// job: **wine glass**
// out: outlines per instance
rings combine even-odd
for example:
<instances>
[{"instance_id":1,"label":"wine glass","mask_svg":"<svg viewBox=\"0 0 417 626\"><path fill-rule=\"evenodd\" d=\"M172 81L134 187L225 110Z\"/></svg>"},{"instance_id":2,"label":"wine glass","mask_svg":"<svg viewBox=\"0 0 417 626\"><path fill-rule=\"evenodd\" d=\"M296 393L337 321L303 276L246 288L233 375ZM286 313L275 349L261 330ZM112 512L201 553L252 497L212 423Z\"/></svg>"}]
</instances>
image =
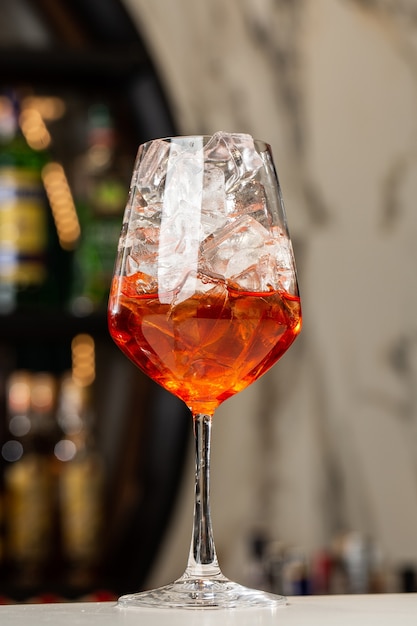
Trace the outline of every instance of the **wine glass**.
<instances>
[{"instance_id":1,"label":"wine glass","mask_svg":"<svg viewBox=\"0 0 417 626\"><path fill-rule=\"evenodd\" d=\"M279 605L285 598L245 587L226 578L219 567L213 536L209 500L211 427L214 412L223 401L244 389L269 369L291 345L301 329L301 311L294 258L278 181L269 145L246 134L218 132L211 136L187 136L151 140L139 147L120 239L109 301L108 317L110 334L117 345L144 373L185 402L192 413L196 463L194 517L191 546L186 571L177 581L160 588L122 596L117 603L121 607L223 608Z\"/></svg>"}]
</instances>

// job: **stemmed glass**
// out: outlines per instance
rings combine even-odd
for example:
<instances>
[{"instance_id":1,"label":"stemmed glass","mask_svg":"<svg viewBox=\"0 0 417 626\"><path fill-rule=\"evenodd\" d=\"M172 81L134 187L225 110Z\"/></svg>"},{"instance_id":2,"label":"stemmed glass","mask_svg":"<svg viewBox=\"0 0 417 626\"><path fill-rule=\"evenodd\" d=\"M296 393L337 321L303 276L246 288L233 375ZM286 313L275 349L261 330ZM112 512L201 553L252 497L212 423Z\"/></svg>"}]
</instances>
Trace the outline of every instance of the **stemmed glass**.
<instances>
[{"instance_id":1,"label":"stemmed glass","mask_svg":"<svg viewBox=\"0 0 417 626\"><path fill-rule=\"evenodd\" d=\"M269 145L248 135L219 132L211 136L175 137L152 140L139 147L121 233L110 296L108 314L110 334L117 345L144 373L185 402L192 413L196 463L194 516L191 546L186 571L177 581L160 588L122 596L118 603L121 607L225 608L234 607L273 606L285 602L285 598L245 587L226 578L220 570L213 537L209 499L211 427L214 412L223 401L244 389L268 370L290 346L301 329L301 311L294 258L278 181Z\"/></svg>"}]
</instances>

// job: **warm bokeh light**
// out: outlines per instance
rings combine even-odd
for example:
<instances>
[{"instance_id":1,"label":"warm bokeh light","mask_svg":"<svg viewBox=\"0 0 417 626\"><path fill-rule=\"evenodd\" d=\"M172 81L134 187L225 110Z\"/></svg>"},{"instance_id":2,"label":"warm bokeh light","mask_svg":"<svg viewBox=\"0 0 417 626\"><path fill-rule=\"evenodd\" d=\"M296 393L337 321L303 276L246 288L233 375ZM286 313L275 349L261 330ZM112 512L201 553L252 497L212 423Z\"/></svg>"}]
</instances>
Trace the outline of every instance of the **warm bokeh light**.
<instances>
[{"instance_id":1,"label":"warm bokeh light","mask_svg":"<svg viewBox=\"0 0 417 626\"><path fill-rule=\"evenodd\" d=\"M31 394L31 409L36 413L47 413L52 411L55 404L57 389L56 382L52 374L46 372L43 372L32 375Z\"/></svg>"},{"instance_id":2,"label":"warm bokeh light","mask_svg":"<svg viewBox=\"0 0 417 626\"><path fill-rule=\"evenodd\" d=\"M71 347L72 351L72 377L75 383L81 386L87 386L93 383L95 376L95 345L94 340L89 334L78 334L72 341Z\"/></svg>"},{"instance_id":3,"label":"warm bokeh light","mask_svg":"<svg viewBox=\"0 0 417 626\"><path fill-rule=\"evenodd\" d=\"M42 150L48 147L51 142L51 135L46 127L41 115L37 109L31 108L23 109L19 117L19 124L23 134L29 146L35 150Z\"/></svg>"},{"instance_id":4,"label":"warm bokeh light","mask_svg":"<svg viewBox=\"0 0 417 626\"><path fill-rule=\"evenodd\" d=\"M71 192L63 167L58 162L51 162L42 169L42 178L51 208L56 227L59 240L61 247L66 250L70 250L74 249L80 235L80 226L76 209Z\"/></svg>"},{"instance_id":5,"label":"warm bokeh light","mask_svg":"<svg viewBox=\"0 0 417 626\"><path fill-rule=\"evenodd\" d=\"M64 100L58 97L52 96L28 96L22 100L22 110L31 109L36 110L45 121L55 121L61 118L65 114L66 108Z\"/></svg>"}]
</instances>

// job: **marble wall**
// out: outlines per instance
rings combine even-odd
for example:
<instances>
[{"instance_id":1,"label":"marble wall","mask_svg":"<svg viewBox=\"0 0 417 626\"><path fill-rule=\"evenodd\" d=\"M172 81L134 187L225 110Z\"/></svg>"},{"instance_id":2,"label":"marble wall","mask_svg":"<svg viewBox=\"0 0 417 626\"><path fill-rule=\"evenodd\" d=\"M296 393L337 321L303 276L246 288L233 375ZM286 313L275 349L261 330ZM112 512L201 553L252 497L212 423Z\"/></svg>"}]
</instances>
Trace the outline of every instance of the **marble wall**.
<instances>
[{"instance_id":1,"label":"marble wall","mask_svg":"<svg viewBox=\"0 0 417 626\"><path fill-rule=\"evenodd\" d=\"M226 402L216 416L214 428L212 497L216 542L223 571L234 579L243 579L247 534L255 524L264 523L274 537L312 553L344 528L372 535L390 569L417 562L417 307L416 281L417 247L417 8L415 0L284 0L124 0L150 47L181 133L210 133L217 130L248 132L271 143L281 181L297 258L305 322L302 335L273 370L241 395ZM151 583L156 585L183 572L191 531L192 458L175 519Z\"/></svg>"}]
</instances>

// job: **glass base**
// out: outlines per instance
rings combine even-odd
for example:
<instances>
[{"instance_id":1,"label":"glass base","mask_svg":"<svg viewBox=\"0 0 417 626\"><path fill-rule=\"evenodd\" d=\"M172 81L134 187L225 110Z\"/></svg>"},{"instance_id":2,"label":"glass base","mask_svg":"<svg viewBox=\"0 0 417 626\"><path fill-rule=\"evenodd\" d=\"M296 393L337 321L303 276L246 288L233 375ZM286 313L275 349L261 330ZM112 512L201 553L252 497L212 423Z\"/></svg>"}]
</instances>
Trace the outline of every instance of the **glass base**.
<instances>
[{"instance_id":1,"label":"glass base","mask_svg":"<svg viewBox=\"0 0 417 626\"><path fill-rule=\"evenodd\" d=\"M287 601L286 597L258 590L251 589L231 581L226 578L212 580L208 579L180 579L170 584L156 589L122 596L118 601L118 606L122 608L145 608L224 609L262 607L272 608L285 605Z\"/></svg>"}]
</instances>

